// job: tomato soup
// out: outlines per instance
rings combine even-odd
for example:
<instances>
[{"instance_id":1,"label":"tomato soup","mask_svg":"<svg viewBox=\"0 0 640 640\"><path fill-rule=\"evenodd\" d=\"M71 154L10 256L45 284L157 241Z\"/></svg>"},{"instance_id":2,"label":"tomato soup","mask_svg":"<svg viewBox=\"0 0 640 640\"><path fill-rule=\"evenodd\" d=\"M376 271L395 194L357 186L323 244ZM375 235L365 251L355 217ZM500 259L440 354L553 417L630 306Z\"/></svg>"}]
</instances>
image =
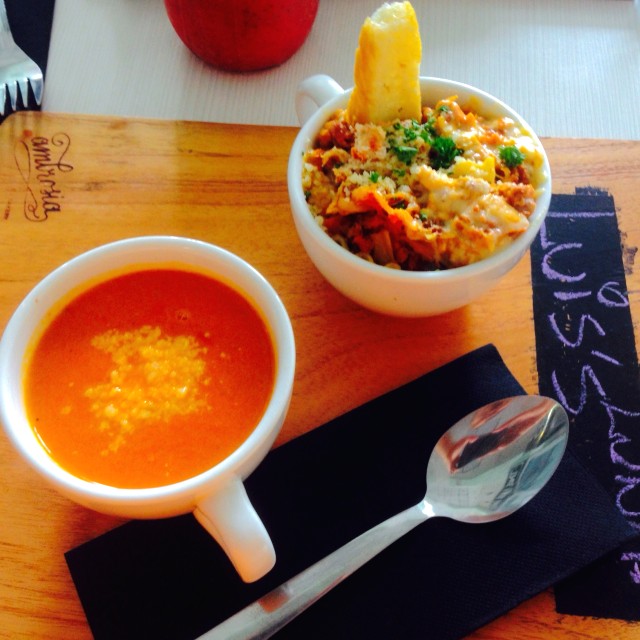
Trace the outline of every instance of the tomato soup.
<instances>
[{"instance_id":1,"label":"tomato soup","mask_svg":"<svg viewBox=\"0 0 640 640\"><path fill-rule=\"evenodd\" d=\"M258 311L239 292L207 275L178 269L151 269L120 275L96 285L69 301L46 327L32 348L25 369L25 401L30 422L46 450L61 467L83 479L121 488L146 488L177 482L201 473L227 457L246 439L259 422L270 399L275 380L275 353L270 333Z\"/></svg>"}]
</instances>

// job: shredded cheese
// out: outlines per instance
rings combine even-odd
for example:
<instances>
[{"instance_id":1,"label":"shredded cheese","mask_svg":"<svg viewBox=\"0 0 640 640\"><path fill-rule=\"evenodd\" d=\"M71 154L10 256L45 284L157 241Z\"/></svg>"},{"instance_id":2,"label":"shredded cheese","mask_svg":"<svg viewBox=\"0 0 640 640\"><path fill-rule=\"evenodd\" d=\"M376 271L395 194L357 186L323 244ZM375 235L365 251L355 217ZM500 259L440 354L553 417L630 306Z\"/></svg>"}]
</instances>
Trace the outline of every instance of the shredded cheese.
<instances>
[{"instance_id":1,"label":"shredded cheese","mask_svg":"<svg viewBox=\"0 0 640 640\"><path fill-rule=\"evenodd\" d=\"M161 422L167 422L176 415L187 415L207 408L207 401L201 392L202 385L208 385L204 356L206 351L192 335L164 336L158 327L144 326L136 330L124 332L111 330L96 336L92 341L92 346L110 355L114 366L106 375L105 383L88 387L83 393L91 402L91 411L98 420L100 430L109 434L111 438L107 449L103 453L115 452L126 440L126 435L141 426Z\"/></svg>"}]
</instances>

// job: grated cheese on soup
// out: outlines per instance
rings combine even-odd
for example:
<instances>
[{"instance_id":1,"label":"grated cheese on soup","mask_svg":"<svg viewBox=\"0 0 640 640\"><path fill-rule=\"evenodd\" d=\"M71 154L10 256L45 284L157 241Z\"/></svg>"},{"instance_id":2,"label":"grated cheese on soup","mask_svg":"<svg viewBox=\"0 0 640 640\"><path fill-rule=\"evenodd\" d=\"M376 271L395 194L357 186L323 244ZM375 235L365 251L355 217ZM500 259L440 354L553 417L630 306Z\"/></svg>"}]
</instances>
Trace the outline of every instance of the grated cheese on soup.
<instances>
[{"instance_id":1,"label":"grated cheese on soup","mask_svg":"<svg viewBox=\"0 0 640 640\"><path fill-rule=\"evenodd\" d=\"M302 184L308 204L318 223L331 237L355 254L382 265L409 270L432 270L459 267L486 258L511 242L528 228L528 219L536 206L536 190L542 179L543 157L530 135L508 117L485 118L469 109L463 109L454 96L438 102L434 107L423 107L421 120L397 120L387 125L349 123L343 110L325 124L313 146L304 156Z\"/></svg>"},{"instance_id":2,"label":"grated cheese on soup","mask_svg":"<svg viewBox=\"0 0 640 640\"><path fill-rule=\"evenodd\" d=\"M100 430L109 434L111 440L103 454L117 451L131 432L144 424L168 421L175 416L192 414L208 407L206 399L201 396L200 389L203 384L207 385L205 356L206 348L202 347L193 336L185 335L172 337L163 335L159 327L144 326L139 329L123 332L111 330L94 337L91 343L93 347L110 355L113 365L107 376L108 381L86 388L84 394L91 402L90 410L98 420Z\"/></svg>"}]
</instances>

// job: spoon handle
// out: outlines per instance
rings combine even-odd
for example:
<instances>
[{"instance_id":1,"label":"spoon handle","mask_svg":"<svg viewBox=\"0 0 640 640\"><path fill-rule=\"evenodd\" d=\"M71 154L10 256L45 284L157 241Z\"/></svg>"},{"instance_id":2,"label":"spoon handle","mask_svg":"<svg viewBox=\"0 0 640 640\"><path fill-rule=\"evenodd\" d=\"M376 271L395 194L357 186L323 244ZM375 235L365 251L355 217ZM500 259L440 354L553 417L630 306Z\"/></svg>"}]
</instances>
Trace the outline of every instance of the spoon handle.
<instances>
[{"instance_id":1,"label":"spoon handle","mask_svg":"<svg viewBox=\"0 0 640 640\"><path fill-rule=\"evenodd\" d=\"M422 503L406 510L377 525L344 545L206 633L197 640L243 640L256 639L265 640L269 638L334 587L395 541L432 515L429 506Z\"/></svg>"}]
</instances>

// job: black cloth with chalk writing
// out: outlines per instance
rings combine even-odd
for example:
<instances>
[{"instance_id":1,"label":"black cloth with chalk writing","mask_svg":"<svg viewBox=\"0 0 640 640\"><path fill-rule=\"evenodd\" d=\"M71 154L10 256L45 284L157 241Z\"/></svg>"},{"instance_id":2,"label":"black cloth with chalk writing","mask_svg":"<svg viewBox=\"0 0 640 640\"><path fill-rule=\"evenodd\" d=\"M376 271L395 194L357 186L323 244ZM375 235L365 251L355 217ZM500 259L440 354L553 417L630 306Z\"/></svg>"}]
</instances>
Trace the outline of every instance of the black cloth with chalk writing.
<instances>
[{"instance_id":1,"label":"black cloth with chalk writing","mask_svg":"<svg viewBox=\"0 0 640 640\"><path fill-rule=\"evenodd\" d=\"M243 584L218 546L189 515L161 521L130 522L67 553L66 558L96 640L140 638L191 640L368 528L423 499L427 458L440 435L457 420L484 403L523 392L493 346L487 346L370 402L272 451L246 482L248 493L271 534L279 557L273 571L255 584ZM391 546L278 633L277 638L296 640L373 640L433 638L440 640L459 638L610 551L634 534L601 487L569 453L546 488L523 509L503 521L475 526L437 518L422 525Z\"/></svg>"},{"instance_id":2,"label":"black cloth with chalk writing","mask_svg":"<svg viewBox=\"0 0 640 640\"><path fill-rule=\"evenodd\" d=\"M534 318L540 393L559 399L571 418L570 447L577 457L603 485L629 523L640 533L640 372L627 290L625 270L637 249L624 246L618 227L615 202L609 193L593 189L577 189L575 194L554 195L543 227L531 250ZM615 553L556 586L557 609L564 613L640 620L640 539L625 545Z\"/></svg>"}]
</instances>

